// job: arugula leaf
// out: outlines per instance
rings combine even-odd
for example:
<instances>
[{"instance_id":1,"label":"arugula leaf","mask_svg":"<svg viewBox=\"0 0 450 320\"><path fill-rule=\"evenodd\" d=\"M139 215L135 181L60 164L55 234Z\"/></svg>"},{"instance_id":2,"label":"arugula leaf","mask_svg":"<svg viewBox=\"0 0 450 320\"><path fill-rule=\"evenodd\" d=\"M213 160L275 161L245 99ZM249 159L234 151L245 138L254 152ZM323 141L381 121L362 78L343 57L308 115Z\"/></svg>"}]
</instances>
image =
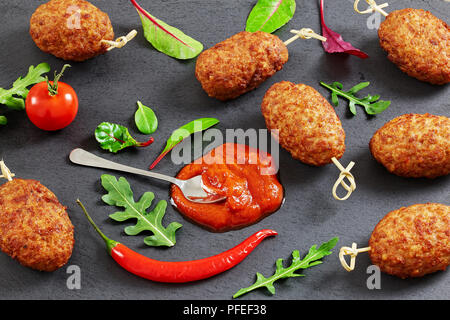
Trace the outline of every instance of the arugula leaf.
<instances>
[{"instance_id":1,"label":"arugula leaf","mask_svg":"<svg viewBox=\"0 0 450 320\"><path fill-rule=\"evenodd\" d=\"M320 81L320 84L330 90L331 90L331 99L334 106L338 106L339 102L338 100L338 96L342 97L349 100L349 108L352 114L356 116L356 104L364 107L367 114L372 115L378 114L382 112L387 109L390 105L392 101L379 100L381 95L372 95L368 94L365 98L357 98L354 94L370 85L370 82L363 82L356 85L347 91L343 91L343 85L339 82L334 82L330 85Z\"/></svg>"},{"instance_id":2,"label":"arugula leaf","mask_svg":"<svg viewBox=\"0 0 450 320\"><path fill-rule=\"evenodd\" d=\"M135 113L135 122L137 127L140 132L144 134L148 134L148 135L153 133L157 130L158 122L157 118L154 112L151 108L148 107L143 105L140 101L137 101L138 107L137 111Z\"/></svg>"},{"instance_id":3,"label":"arugula leaf","mask_svg":"<svg viewBox=\"0 0 450 320\"><path fill-rule=\"evenodd\" d=\"M260 273L256 273L256 280L254 284L246 288L241 289L233 295L233 299L258 288L266 287L271 294L275 294L274 282L280 279L287 278L305 276L294 272L300 269L306 269L321 264L320 259L331 254L331 249L334 248L338 241L337 236L324 243L317 249L315 244L311 247L307 255L302 259L300 259L300 255L298 250L292 251L292 260L291 265L285 268L283 265L283 260L279 258L276 262L276 270L274 274L267 278Z\"/></svg>"},{"instance_id":4,"label":"arugula leaf","mask_svg":"<svg viewBox=\"0 0 450 320\"><path fill-rule=\"evenodd\" d=\"M188 36L181 31L150 15L147 11L137 4L136 0L131 0L132 4L136 7L142 23L144 32L144 36L153 46L157 50L169 56L179 59L191 59L197 56L203 49L203 45L196 40Z\"/></svg>"},{"instance_id":5,"label":"arugula leaf","mask_svg":"<svg viewBox=\"0 0 450 320\"><path fill-rule=\"evenodd\" d=\"M154 235L144 238L144 243L149 246L174 246L176 242L175 232L183 225L177 222L172 222L166 229L162 224L162 220L165 214L167 202L164 200L159 201L153 210L149 212L146 211L151 205L155 195L151 192L144 193L138 202L134 201L133 193L128 182L125 178L121 177L118 180L113 176L105 174L101 176L102 185L108 193L101 198L104 202L112 206L123 207L125 211L120 211L110 215L113 220L121 222L133 218L137 219L136 225L126 227L124 230L127 235L136 235L146 230L152 231Z\"/></svg>"},{"instance_id":6,"label":"arugula leaf","mask_svg":"<svg viewBox=\"0 0 450 320\"><path fill-rule=\"evenodd\" d=\"M167 141L166 146L162 152L154 162L150 166L150 171L154 168L166 154L170 152L174 147L186 138L195 133L203 131L213 126L219 122L219 120L215 118L199 118L201 119L194 120L184 125L173 132Z\"/></svg>"},{"instance_id":7,"label":"arugula leaf","mask_svg":"<svg viewBox=\"0 0 450 320\"><path fill-rule=\"evenodd\" d=\"M35 67L30 65L27 75L24 77L19 77L13 84L12 88L7 90L0 87L0 104L4 104L9 108L15 110L25 110L25 99L27 96L29 91L27 87L47 80L41 75L50 71L50 66L46 63L41 63ZM7 121L5 116L1 116L0 125L5 125Z\"/></svg>"},{"instance_id":8,"label":"arugula leaf","mask_svg":"<svg viewBox=\"0 0 450 320\"><path fill-rule=\"evenodd\" d=\"M95 136L96 140L100 143L100 147L111 152L115 153L125 148L133 146L138 147L144 147L149 145L155 140L152 138L146 142L137 142L130 134L127 128L121 125L116 124L107 122L103 122L99 124L95 131Z\"/></svg>"},{"instance_id":9,"label":"arugula leaf","mask_svg":"<svg viewBox=\"0 0 450 320\"><path fill-rule=\"evenodd\" d=\"M246 25L246 31L252 32L261 31L271 33L278 29L291 20L295 12L296 6L295 0L258 0L257 4L253 8L248 17Z\"/></svg>"}]
</instances>

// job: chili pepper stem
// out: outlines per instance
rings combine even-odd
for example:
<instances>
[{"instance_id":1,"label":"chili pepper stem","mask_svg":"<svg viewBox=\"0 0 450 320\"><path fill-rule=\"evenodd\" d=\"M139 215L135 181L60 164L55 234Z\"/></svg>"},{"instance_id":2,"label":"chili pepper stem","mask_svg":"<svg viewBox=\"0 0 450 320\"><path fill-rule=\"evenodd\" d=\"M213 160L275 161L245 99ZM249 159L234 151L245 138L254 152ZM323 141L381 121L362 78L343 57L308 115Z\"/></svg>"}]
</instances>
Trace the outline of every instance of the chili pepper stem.
<instances>
[{"instance_id":1,"label":"chili pepper stem","mask_svg":"<svg viewBox=\"0 0 450 320\"><path fill-rule=\"evenodd\" d=\"M84 206L78 198L77 201L78 205L82 208L83 211L90 223L101 237L102 237L107 247L108 252L111 256L111 251L115 246L119 244L119 242L112 240L105 236L103 233L97 226L88 213Z\"/></svg>"}]
</instances>

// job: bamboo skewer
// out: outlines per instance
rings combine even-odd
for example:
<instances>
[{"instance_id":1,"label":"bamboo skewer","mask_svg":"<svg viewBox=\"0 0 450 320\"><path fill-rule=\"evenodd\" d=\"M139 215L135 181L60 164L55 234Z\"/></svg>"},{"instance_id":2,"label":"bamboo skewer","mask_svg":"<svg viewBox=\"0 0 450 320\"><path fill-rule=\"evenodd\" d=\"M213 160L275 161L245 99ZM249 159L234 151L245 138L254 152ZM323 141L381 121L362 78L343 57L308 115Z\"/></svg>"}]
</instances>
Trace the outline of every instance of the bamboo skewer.
<instances>
[{"instance_id":1,"label":"bamboo skewer","mask_svg":"<svg viewBox=\"0 0 450 320\"><path fill-rule=\"evenodd\" d=\"M0 175L0 178L4 178L8 180L8 181L12 181L14 179L12 179L15 175L16 174L12 173L11 172L6 166L3 160L1 160L0 163L0 168L2 175Z\"/></svg>"},{"instance_id":2,"label":"bamboo skewer","mask_svg":"<svg viewBox=\"0 0 450 320\"><path fill-rule=\"evenodd\" d=\"M390 4L386 3L379 5L374 1L376 0L364 0L368 3L369 7L368 9L364 11L360 11L358 8L358 3L359 5L360 0L355 0L354 5L354 9L357 13L364 14L369 14L374 12L378 12L382 14L384 17L388 16L388 13L383 10L383 8L390 6L388 5Z\"/></svg>"},{"instance_id":3,"label":"bamboo skewer","mask_svg":"<svg viewBox=\"0 0 450 320\"><path fill-rule=\"evenodd\" d=\"M341 247L339 254L339 258L341 263L345 270L349 271L349 272L354 270L356 261L356 258L359 253L366 252L370 251L372 249L370 247L360 248L358 249L356 243L352 243L352 247ZM345 255L350 255L350 265L348 265L345 259Z\"/></svg>"},{"instance_id":4,"label":"bamboo skewer","mask_svg":"<svg viewBox=\"0 0 450 320\"><path fill-rule=\"evenodd\" d=\"M336 166L341 172L338 178L333 187L332 192L334 199L342 201L348 199L352 193L356 188L355 178L354 177L350 172L350 171L353 167L355 164L352 160L346 168L343 167L335 157L331 159ZM347 189L347 194L343 197L342 198L338 196L336 192L337 188L340 184L346 191ZM347 179L350 183L350 187L349 185L345 183L344 179Z\"/></svg>"},{"instance_id":5,"label":"bamboo skewer","mask_svg":"<svg viewBox=\"0 0 450 320\"><path fill-rule=\"evenodd\" d=\"M115 40L116 41L106 40L102 40L99 42L104 43L110 46L107 50L108 51L110 51L114 49L115 48L121 48L123 47L137 35L137 31L135 30L133 30L130 32L125 36L120 37Z\"/></svg>"},{"instance_id":6,"label":"bamboo skewer","mask_svg":"<svg viewBox=\"0 0 450 320\"><path fill-rule=\"evenodd\" d=\"M296 34L296 35L292 37L285 41L283 42L286 46L298 39L300 38L303 39L310 39L312 38L317 39L321 41L327 41L327 38L320 35L314 32L312 29L308 28L303 28L299 30L294 29L289 32Z\"/></svg>"}]
</instances>

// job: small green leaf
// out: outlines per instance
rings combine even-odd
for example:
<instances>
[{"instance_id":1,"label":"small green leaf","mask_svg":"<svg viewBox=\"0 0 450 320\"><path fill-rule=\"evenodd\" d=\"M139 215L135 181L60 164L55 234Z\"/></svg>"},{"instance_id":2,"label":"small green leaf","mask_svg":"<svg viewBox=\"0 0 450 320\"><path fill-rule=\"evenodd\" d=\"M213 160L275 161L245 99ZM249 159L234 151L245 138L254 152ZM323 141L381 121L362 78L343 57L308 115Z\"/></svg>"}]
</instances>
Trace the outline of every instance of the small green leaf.
<instances>
[{"instance_id":1,"label":"small green leaf","mask_svg":"<svg viewBox=\"0 0 450 320\"><path fill-rule=\"evenodd\" d=\"M149 135L150 134L154 133L157 129L158 125L158 121L156 116L154 112L151 108L148 107L143 105L139 100L137 103L138 107L137 111L135 113L135 122L138 129L141 133Z\"/></svg>"},{"instance_id":2,"label":"small green leaf","mask_svg":"<svg viewBox=\"0 0 450 320\"><path fill-rule=\"evenodd\" d=\"M390 106L391 102L382 100L378 101L380 99L380 95L370 95L370 94L363 98L357 98L354 94L363 89L369 86L370 82L363 82L356 85L347 91L343 91L343 86L340 82L335 82L331 85L323 82L320 82L321 85L325 87L331 91L331 100L334 106L338 106L338 96L340 96L348 100L349 100L349 106L350 112L354 115L356 115L356 105L359 105L365 108L366 113L372 115L379 114Z\"/></svg>"},{"instance_id":3,"label":"small green leaf","mask_svg":"<svg viewBox=\"0 0 450 320\"><path fill-rule=\"evenodd\" d=\"M258 0L257 4L254 6L247 19L246 26L246 31L252 32L261 31L271 33L277 30L291 20L295 12L296 6L295 0Z\"/></svg>"},{"instance_id":4,"label":"small green leaf","mask_svg":"<svg viewBox=\"0 0 450 320\"><path fill-rule=\"evenodd\" d=\"M351 88L349 91L346 92L349 94L353 94L365 88L370 85L370 82L364 82L360 83ZM342 90L342 85L341 88Z\"/></svg>"},{"instance_id":5,"label":"small green leaf","mask_svg":"<svg viewBox=\"0 0 450 320\"><path fill-rule=\"evenodd\" d=\"M99 124L95 131L95 139L99 142L102 149L108 150L114 153L127 147L134 146L137 144L136 140L131 137L127 128L121 125L116 124L107 122L103 122Z\"/></svg>"},{"instance_id":6,"label":"small green leaf","mask_svg":"<svg viewBox=\"0 0 450 320\"><path fill-rule=\"evenodd\" d=\"M294 273L298 270L305 269L321 264L320 259L331 254L331 249L333 249L338 242L338 238L335 237L324 243L317 249L317 245L313 245L309 250L308 254L302 259L300 259L300 255L298 250L294 250L292 253L291 265L285 268L282 259L276 260L276 271L272 276L267 278L258 272L256 275L256 280L254 284L246 288L242 288L233 295L233 299L261 287L265 287L271 294L275 294L274 282L280 279L294 277L305 276L302 274Z\"/></svg>"},{"instance_id":7,"label":"small green leaf","mask_svg":"<svg viewBox=\"0 0 450 320\"><path fill-rule=\"evenodd\" d=\"M114 176L105 174L101 176L102 185L108 193L102 196L102 200L110 206L124 207L124 210L116 212L110 215L110 218L120 222L135 218L138 222L133 226L129 226L124 229L125 233L132 236L137 235L144 231L151 231L154 235L144 238L144 243L150 246L173 246L176 242L176 232L182 225L177 222L171 222L167 228L162 225L162 220L165 214L168 203L164 200L159 201L153 210L149 212L146 211L151 205L154 198L154 194L150 192L144 193L137 203L135 202L132 190L126 178L120 177L118 181Z\"/></svg>"},{"instance_id":8,"label":"small green leaf","mask_svg":"<svg viewBox=\"0 0 450 320\"><path fill-rule=\"evenodd\" d=\"M7 118L4 116L0 116L0 125L6 125L7 123Z\"/></svg>"},{"instance_id":9,"label":"small green leaf","mask_svg":"<svg viewBox=\"0 0 450 320\"><path fill-rule=\"evenodd\" d=\"M157 50L169 56L179 59L191 59L197 56L203 49L203 45L198 41L188 36L178 29L173 27L154 17L136 3L136 1L132 0L132 2L138 11L143 26L144 36L153 46Z\"/></svg>"},{"instance_id":10,"label":"small green leaf","mask_svg":"<svg viewBox=\"0 0 450 320\"><path fill-rule=\"evenodd\" d=\"M167 141L166 146L162 152L157 158L150 166L150 169L153 169L160 160L178 144L186 138L195 133L203 131L213 126L219 122L219 120L215 118L201 118L190 122L184 125L173 132Z\"/></svg>"},{"instance_id":11,"label":"small green leaf","mask_svg":"<svg viewBox=\"0 0 450 320\"><path fill-rule=\"evenodd\" d=\"M3 104L12 109L17 110L25 110L25 99L29 91L27 87L47 80L41 75L50 71L50 66L46 63L42 63L34 67L35 66L30 66L27 74L24 78L20 77L13 83L13 87L11 89L7 90L0 88L0 104Z\"/></svg>"}]
</instances>

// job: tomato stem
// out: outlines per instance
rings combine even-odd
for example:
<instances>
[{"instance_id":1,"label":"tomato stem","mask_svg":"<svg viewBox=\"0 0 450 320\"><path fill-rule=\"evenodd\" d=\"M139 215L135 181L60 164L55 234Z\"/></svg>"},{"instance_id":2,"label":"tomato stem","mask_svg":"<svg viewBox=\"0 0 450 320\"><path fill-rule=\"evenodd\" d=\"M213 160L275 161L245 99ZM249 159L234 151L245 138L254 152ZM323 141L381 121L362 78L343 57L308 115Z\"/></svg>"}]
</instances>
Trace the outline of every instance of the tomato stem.
<instances>
[{"instance_id":1,"label":"tomato stem","mask_svg":"<svg viewBox=\"0 0 450 320\"><path fill-rule=\"evenodd\" d=\"M46 80L48 88L49 94L50 96L54 96L58 94L58 82L63 75L64 71L69 67L71 67L71 65L67 64L65 64L60 72L60 73L57 74L55 70L55 76L53 81L51 84L50 82L47 76L46 75Z\"/></svg>"}]
</instances>

